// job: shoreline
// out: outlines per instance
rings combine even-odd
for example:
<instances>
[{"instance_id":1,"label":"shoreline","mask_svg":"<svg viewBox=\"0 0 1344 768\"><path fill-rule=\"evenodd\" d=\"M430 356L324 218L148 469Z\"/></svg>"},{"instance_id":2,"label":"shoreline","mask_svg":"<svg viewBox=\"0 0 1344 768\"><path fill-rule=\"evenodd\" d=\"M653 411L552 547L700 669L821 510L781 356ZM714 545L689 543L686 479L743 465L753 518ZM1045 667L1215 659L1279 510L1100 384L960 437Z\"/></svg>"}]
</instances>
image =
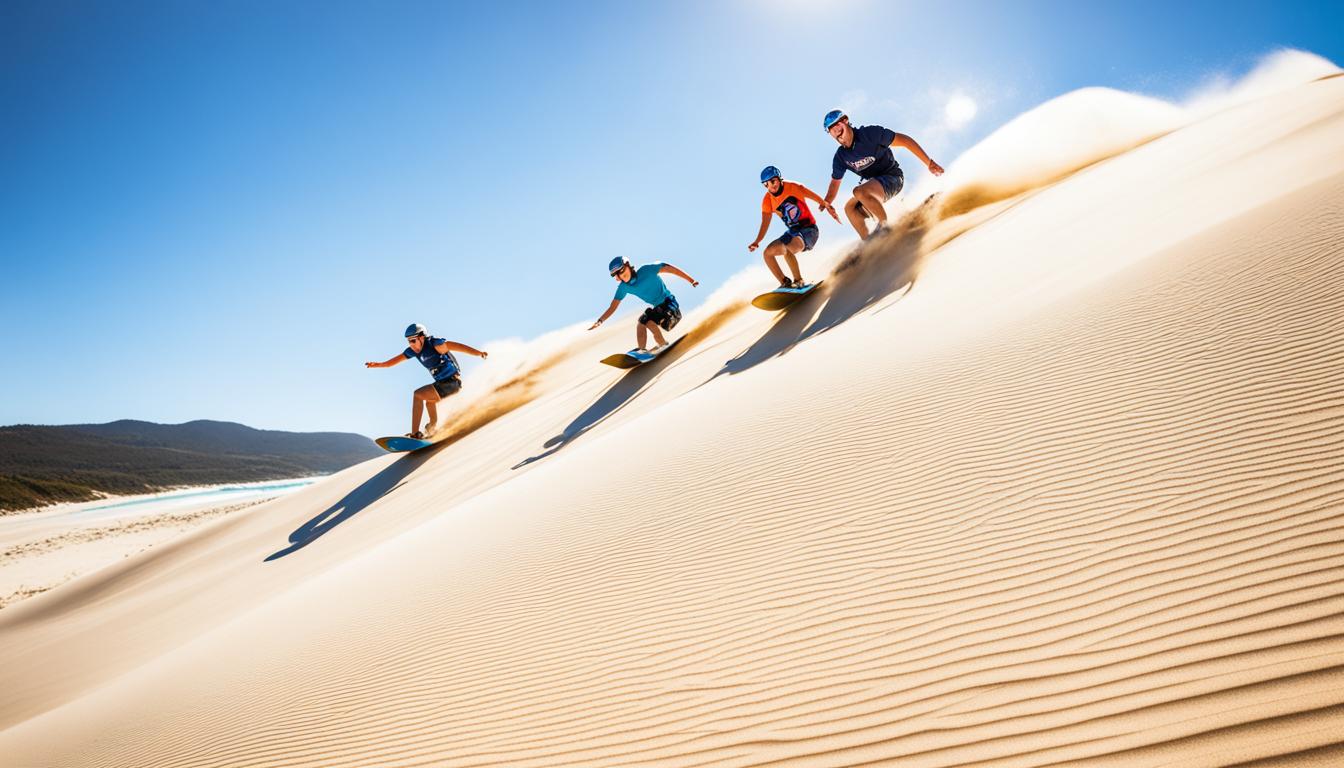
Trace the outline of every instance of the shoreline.
<instances>
[{"instance_id":1,"label":"shoreline","mask_svg":"<svg viewBox=\"0 0 1344 768\"><path fill-rule=\"evenodd\" d=\"M293 484L309 485L331 475L312 475L299 477L268 480L200 485L170 486L158 491L139 494L102 494L97 499L75 502L63 502L37 507L0 512L0 528L8 521L77 512L83 512L148 503L167 499L239 489L244 493L253 488Z\"/></svg>"},{"instance_id":2,"label":"shoreline","mask_svg":"<svg viewBox=\"0 0 1344 768\"><path fill-rule=\"evenodd\" d=\"M0 610L175 538L215 520L313 485L327 475L300 478L184 487L145 494L111 495L93 501L64 503L0 516Z\"/></svg>"}]
</instances>

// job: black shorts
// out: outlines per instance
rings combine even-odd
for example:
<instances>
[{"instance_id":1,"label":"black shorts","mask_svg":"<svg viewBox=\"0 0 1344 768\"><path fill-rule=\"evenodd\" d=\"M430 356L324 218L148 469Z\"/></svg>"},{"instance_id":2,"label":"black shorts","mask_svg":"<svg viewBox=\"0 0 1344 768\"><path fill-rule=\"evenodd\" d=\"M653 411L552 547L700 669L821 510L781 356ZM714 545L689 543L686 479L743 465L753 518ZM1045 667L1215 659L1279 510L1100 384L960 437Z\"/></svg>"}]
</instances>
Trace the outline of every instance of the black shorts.
<instances>
[{"instance_id":1,"label":"black shorts","mask_svg":"<svg viewBox=\"0 0 1344 768\"><path fill-rule=\"evenodd\" d=\"M455 374L451 377L435 381L433 386L441 398L450 396L459 391L462 387L460 376Z\"/></svg>"},{"instance_id":2,"label":"black shorts","mask_svg":"<svg viewBox=\"0 0 1344 768\"><path fill-rule=\"evenodd\" d=\"M671 331L682 318L681 312L675 298L668 298L659 305L646 309L639 319L640 324L652 322L665 330Z\"/></svg>"}]
</instances>

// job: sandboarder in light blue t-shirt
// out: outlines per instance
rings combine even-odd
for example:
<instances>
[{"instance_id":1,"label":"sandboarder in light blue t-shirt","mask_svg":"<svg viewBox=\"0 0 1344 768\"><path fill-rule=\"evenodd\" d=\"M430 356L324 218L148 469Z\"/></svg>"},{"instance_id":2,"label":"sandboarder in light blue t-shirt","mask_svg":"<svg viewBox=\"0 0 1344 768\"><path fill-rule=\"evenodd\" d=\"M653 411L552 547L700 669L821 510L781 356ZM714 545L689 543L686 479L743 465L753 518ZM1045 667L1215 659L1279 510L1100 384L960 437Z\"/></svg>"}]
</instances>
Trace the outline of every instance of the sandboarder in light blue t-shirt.
<instances>
[{"instance_id":1,"label":"sandboarder in light blue t-shirt","mask_svg":"<svg viewBox=\"0 0 1344 768\"><path fill-rule=\"evenodd\" d=\"M616 257L609 265L610 275L620 281L612 301L607 309L588 330L596 329L615 311L625 296L633 295L652 305L640 316L637 326L637 348L642 351L656 351L667 344L661 330L670 330L681 320L681 312L675 297L667 286L660 274L666 273L676 275L698 287L698 282L674 265L658 262L645 265L635 269L624 257ZM648 332L653 333L656 344L653 350L646 349L646 341Z\"/></svg>"},{"instance_id":2,"label":"sandboarder in light blue t-shirt","mask_svg":"<svg viewBox=\"0 0 1344 768\"><path fill-rule=\"evenodd\" d=\"M661 269L666 265L660 261L642 266L636 270L632 279L618 283L613 299L618 302L628 295L634 295L652 306L656 306L674 296L660 275Z\"/></svg>"}]
</instances>

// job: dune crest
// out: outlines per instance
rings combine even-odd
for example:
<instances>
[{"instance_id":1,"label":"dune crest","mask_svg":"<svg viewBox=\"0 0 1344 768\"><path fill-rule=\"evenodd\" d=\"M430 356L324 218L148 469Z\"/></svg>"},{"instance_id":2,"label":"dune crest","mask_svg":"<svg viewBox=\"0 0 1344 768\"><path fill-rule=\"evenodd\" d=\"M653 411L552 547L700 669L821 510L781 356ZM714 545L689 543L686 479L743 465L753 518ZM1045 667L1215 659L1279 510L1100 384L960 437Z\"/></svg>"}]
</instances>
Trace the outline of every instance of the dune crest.
<instances>
[{"instance_id":1,"label":"dune crest","mask_svg":"<svg viewBox=\"0 0 1344 768\"><path fill-rule=\"evenodd\" d=\"M1009 121L956 159L938 186L946 190L938 214L945 219L1052 184L1090 166L1133 149L1181 127L1226 110L1338 73L1340 68L1319 56L1288 48L1266 56L1249 74L1237 80L1217 76L1180 103L1104 88L1083 88L1050 100Z\"/></svg>"}]
</instances>

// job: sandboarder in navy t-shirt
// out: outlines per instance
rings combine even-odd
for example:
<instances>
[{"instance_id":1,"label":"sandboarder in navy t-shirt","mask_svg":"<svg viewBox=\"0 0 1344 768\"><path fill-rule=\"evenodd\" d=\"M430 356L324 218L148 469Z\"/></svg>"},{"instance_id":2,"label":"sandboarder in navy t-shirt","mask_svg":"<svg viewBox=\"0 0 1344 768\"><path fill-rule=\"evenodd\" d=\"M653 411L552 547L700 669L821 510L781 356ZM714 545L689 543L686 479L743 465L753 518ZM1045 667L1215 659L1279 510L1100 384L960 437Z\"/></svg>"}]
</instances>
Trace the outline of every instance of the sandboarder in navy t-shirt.
<instances>
[{"instance_id":1,"label":"sandboarder in navy t-shirt","mask_svg":"<svg viewBox=\"0 0 1344 768\"><path fill-rule=\"evenodd\" d=\"M850 147L838 146L833 158L832 179L842 179L847 169L851 170L865 180L902 173L891 149L891 144L896 138L896 132L878 125L870 125L853 128L853 143Z\"/></svg>"},{"instance_id":2,"label":"sandboarder in navy t-shirt","mask_svg":"<svg viewBox=\"0 0 1344 768\"><path fill-rule=\"evenodd\" d=\"M885 225L886 215L884 204L901 191L905 177L890 148L897 146L904 147L921 160L933 175L941 176L944 170L931 159L913 138L878 125L852 127L847 116L838 110L834 110L825 116L824 127L839 145L833 157L832 178L825 200L829 203L836 199L841 181L846 171L854 171L863 181L853 190L853 197L845 204L845 212L860 237L866 239L869 235L867 219L871 215L877 219L879 229Z\"/></svg>"},{"instance_id":3,"label":"sandboarder in navy t-shirt","mask_svg":"<svg viewBox=\"0 0 1344 768\"><path fill-rule=\"evenodd\" d=\"M365 362L367 368L391 367L409 359L417 359L429 371L435 382L416 389L413 395L412 414L412 430L406 436L417 439L426 439L438 428L436 408L437 402L458 392L461 388L460 367L453 352L464 352L486 359L487 353L464 344L429 335L423 325L416 323L407 327L405 335L408 346L397 356L381 362ZM428 409L429 420L424 430L420 428L422 409Z\"/></svg>"}]
</instances>

